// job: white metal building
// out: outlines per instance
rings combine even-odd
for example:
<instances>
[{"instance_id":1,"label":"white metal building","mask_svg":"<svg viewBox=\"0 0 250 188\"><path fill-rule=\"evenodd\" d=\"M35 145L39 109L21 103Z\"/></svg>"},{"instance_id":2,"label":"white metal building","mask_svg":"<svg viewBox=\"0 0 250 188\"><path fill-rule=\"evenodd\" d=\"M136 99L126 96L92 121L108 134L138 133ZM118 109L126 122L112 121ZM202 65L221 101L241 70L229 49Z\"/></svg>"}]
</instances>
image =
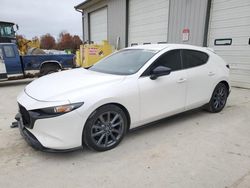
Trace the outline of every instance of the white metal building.
<instances>
[{"instance_id":1,"label":"white metal building","mask_svg":"<svg viewBox=\"0 0 250 188\"><path fill-rule=\"evenodd\" d=\"M233 85L243 87L250 88L250 0L214 0L211 7L210 14L210 19L208 39L208 46L209 46L215 49L216 53L220 54L230 65L231 69L231 80Z\"/></svg>"},{"instance_id":2,"label":"white metal building","mask_svg":"<svg viewBox=\"0 0 250 188\"><path fill-rule=\"evenodd\" d=\"M85 41L93 41L99 44L101 40L108 40L112 45L117 46L117 40L118 38L120 48L133 45L153 43L184 43L211 47L229 63L231 67L231 80L233 85L241 87L250 88L250 0L153 0L85 0L84 2L76 6L75 9L82 12L83 20L83 37Z\"/></svg>"}]
</instances>

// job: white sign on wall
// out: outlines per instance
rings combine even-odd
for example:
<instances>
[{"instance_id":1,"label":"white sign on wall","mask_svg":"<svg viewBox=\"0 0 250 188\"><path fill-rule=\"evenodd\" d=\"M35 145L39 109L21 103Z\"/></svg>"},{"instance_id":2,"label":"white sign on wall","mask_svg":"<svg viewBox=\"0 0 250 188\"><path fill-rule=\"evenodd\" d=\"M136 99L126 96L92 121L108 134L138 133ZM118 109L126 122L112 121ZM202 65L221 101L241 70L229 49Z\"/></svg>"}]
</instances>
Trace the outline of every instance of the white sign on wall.
<instances>
[{"instance_id":1,"label":"white sign on wall","mask_svg":"<svg viewBox=\"0 0 250 188\"><path fill-rule=\"evenodd\" d=\"M188 28L184 28L182 32L182 40L184 41L188 41L189 40L190 30Z\"/></svg>"}]
</instances>

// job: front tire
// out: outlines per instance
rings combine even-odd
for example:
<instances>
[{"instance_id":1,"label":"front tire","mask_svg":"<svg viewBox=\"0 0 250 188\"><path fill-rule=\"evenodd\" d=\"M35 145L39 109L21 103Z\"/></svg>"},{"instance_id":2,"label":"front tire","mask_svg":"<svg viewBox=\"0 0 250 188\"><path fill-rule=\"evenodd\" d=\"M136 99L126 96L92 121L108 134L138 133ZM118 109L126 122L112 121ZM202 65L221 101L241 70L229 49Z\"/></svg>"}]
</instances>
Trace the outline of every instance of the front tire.
<instances>
[{"instance_id":1,"label":"front tire","mask_svg":"<svg viewBox=\"0 0 250 188\"><path fill-rule=\"evenodd\" d=\"M84 142L90 149L98 151L104 151L112 149L118 145L120 143L124 136L126 132L128 124L127 118L125 114L122 109L115 105L106 105L99 108L94 112L91 114L85 125L85 127L83 133L83 140Z\"/></svg>"},{"instance_id":2,"label":"front tire","mask_svg":"<svg viewBox=\"0 0 250 188\"><path fill-rule=\"evenodd\" d=\"M209 112L216 113L222 111L222 110L225 106L227 101L227 98L229 93L228 89L225 84L221 83L219 83L215 88L213 92L212 96L209 103L208 103L206 108Z\"/></svg>"}]
</instances>

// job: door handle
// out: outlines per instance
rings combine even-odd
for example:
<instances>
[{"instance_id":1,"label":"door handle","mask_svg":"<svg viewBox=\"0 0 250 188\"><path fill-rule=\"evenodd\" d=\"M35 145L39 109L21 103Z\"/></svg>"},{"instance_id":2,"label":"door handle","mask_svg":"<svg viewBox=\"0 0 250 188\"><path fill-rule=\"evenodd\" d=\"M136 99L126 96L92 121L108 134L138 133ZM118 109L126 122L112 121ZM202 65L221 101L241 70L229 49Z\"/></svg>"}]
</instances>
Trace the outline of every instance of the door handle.
<instances>
[{"instance_id":1,"label":"door handle","mask_svg":"<svg viewBox=\"0 0 250 188\"><path fill-rule=\"evenodd\" d=\"M210 76L214 76L215 74L215 73L211 71L207 74Z\"/></svg>"},{"instance_id":2,"label":"door handle","mask_svg":"<svg viewBox=\"0 0 250 188\"><path fill-rule=\"evenodd\" d=\"M186 79L185 78L181 78L176 82L178 83L182 83L186 81Z\"/></svg>"}]
</instances>

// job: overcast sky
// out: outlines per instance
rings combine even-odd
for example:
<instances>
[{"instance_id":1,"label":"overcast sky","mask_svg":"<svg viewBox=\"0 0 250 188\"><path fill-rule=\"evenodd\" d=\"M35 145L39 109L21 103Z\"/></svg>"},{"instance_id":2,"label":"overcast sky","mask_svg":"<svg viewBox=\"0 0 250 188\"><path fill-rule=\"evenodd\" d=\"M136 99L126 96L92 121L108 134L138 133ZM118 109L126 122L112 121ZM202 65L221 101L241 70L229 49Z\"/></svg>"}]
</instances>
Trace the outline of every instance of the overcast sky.
<instances>
[{"instance_id":1,"label":"overcast sky","mask_svg":"<svg viewBox=\"0 0 250 188\"><path fill-rule=\"evenodd\" d=\"M28 40L35 36L40 36L49 33L55 37L58 38L59 33L62 31L68 31L69 33L79 35L82 39L82 29L81 14L74 9L74 5L75 6L84 1L85 0L1 0L0 3L1 10L0 11L0 21L6 21L13 22L19 25L19 29L17 33L24 35Z\"/></svg>"}]
</instances>

